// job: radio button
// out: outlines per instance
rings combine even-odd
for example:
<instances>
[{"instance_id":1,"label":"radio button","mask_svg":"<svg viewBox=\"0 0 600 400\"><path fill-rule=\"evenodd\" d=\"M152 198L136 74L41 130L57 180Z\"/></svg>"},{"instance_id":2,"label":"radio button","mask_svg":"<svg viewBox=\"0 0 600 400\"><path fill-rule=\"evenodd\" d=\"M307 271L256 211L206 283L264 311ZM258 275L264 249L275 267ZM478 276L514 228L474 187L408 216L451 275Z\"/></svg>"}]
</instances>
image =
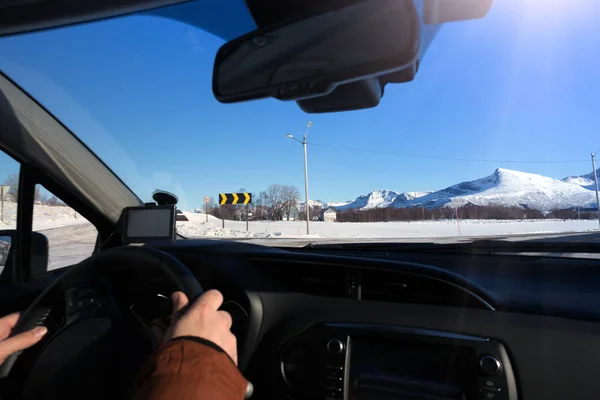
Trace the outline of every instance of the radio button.
<instances>
[{"instance_id":1,"label":"radio button","mask_svg":"<svg viewBox=\"0 0 600 400\"><path fill-rule=\"evenodd\" d=\"M485 390L498 391L502 390L503 385L499 379L495 377L483 377L478 379L478 385L480 389Z\"/></svg>"},{"instance_id":2,"label":"radio button","mask_svg":"<svg viewBox=\"0 0 600 400\"><path fill-rule=\"evenodd\" d=\"M479 364L481 371L485 374L489 376L494 376L499 374L502 370L502 365L500 361L496 357L489 355L481 357Z\"/></svg>"},{"instance_id":3,"label":"radio button","mask_svg":"<svg viewBox=\"0 0 600 400\"><path fill-rule=\"evenodd\" d=\"M328 352L332 354L337 355L341 354L344 350L344 345L342 341L338 339L330 339L326 346L328 351Z\"/></svg>"},{"instance_id":4,"label":"radio button","mask_svg":"<svg viewBox=\"0 0 600 400\"><path fill-rule=\"evenodd\" d=\"M496 392L490 392L484 391L486 392L480 391L479 394L479 399L482 400L496 400L500 398L500 393Z\"/></svg>"}]
</instances>

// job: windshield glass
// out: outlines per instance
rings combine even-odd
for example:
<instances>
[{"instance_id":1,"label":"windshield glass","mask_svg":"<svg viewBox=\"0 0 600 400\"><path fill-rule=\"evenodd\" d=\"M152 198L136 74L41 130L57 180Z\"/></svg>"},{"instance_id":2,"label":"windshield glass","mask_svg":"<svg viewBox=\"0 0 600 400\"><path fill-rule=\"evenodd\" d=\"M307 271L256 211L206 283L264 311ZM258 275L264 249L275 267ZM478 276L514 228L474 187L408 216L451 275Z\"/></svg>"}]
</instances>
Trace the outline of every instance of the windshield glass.
<instances>
[{"instance_id":1,"label":"windshield glass","mask_svg":"<svg viewBox=\"0 0 600 400\"><path fill-rule=\"evenodd\" d=\"M187 221L178 222L178 232L187 237L213 237L293 240L300 244L317 241L395 240L445 240L449 238L542 236L594 230L599 227L591 156L600 146L597 130L600 120L596 98L600 88L597 76L600 2L587 0L552 1L530 0L498 0L484 19L444 24L427 47L413 82L387 85L380 106L365 110L322 114L305 114L296 103L271 99L221 105L213 96L211 83L215 55L221 44L255 28L244 2L194 2L149 13L0 39L0 69L85 142L143 201L149 201L156 188L176 194ZM252 193L251 205L219 206L220 193ZM309 227L306 221L305 194L309 195ZM305 176L304 137L308 164Z\"/></svg>"}]
</instances>

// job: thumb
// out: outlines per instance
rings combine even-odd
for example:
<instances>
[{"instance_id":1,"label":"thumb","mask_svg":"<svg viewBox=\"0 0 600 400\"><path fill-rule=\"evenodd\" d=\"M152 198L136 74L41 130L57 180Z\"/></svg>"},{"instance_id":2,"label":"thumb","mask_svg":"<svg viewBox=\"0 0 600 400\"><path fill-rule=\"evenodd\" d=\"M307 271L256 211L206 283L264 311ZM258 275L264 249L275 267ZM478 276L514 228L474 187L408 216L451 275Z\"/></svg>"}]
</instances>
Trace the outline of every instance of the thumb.
<instances>
[{"instance_id":1,"label":"thumb","mask_svg":"<svg viewBox=\"0 0 600 400\"><path fill-rule=\"evenodd\" d=\"M47 333L47 327L37 327L33 329L19 334L0 342L0 363L3 363L5 359L14 353L28 348L34 345L41 340L43 336Z\"/></svg>"},{"instance_id":2,"label":"thumb","mask_svg":"<svg viewBox=\"0 0 600 400\"><path fill-rule=\"evenodd\" d=\"M177 291L172 294L171 297L173 305L172 320L179 318L185 312L186 306L190 303L187 297L182 291Z\"/></svg>"}]
</instances>

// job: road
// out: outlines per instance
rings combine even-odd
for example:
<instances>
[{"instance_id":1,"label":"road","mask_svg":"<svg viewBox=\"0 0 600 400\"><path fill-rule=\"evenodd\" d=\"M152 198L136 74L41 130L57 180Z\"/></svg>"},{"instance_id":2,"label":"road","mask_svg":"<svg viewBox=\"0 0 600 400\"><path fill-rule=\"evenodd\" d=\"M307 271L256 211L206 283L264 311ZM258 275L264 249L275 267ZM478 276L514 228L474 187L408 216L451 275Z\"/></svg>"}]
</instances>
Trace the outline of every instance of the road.
<instances>
[{"instance_id":1,"label":"road","mask_svg":"<svg viewBox=\"0 0 600 400\"><path fill-rule=\"evenodd\" d=\"M96 229L89 223L82 224L42 230L38 231L44 234L48 238L49 246L49 270L65 267L77 263L90 256L94 250L97 233Z\"/></svg>"},{"instance_id":2,"label":"road","mask_svg":"<svg viewBox=\"0 0 600 400\"><path fill-rule=\"evenodd\" d=\"M526 234L475 236L444 237L388 238L238 238L225 238L221 239L209 238L216 240L227 240L240 241L275 247L301 247L311 243L325 244L346 243L380 243L409 242L459 243L485 239L496 240L519 241L523 240L530 241L541 240L555 242L575 242L595 244L600 244L600 231L591 233L549 234ZM74 225L42 230L40 232L46 235L49 241L49 270L65 267L81 261L91 255L95 246L96 230L89 224ZM600 254L588 253L575 255L559 253L527 253L531 255L550 255L568 257L600 258Z\"/></svg>"}]
</instances>

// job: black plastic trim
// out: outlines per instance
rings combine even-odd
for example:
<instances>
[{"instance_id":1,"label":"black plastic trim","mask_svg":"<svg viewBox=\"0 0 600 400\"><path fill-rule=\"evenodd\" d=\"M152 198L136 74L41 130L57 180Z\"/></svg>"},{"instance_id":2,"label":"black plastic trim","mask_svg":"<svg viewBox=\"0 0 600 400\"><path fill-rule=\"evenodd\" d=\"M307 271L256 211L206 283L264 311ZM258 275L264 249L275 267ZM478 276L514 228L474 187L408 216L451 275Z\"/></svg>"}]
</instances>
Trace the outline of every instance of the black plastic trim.
<instances>
[{"instance_id":1,"label":"black plastic trim","mask_svg":"<svg viewBox=\"0 0 600 400\"><path fill-rule=\"evenodd\" d=\"M492 297L481 288L460 276L451 272L434 266L406 261L392 261L388 260L351 257L337 255L325 254L304 253L300 259L297 253L287 252L282 252L273 257L255 256L246 258L251 261L283 262L301 264L316 264L344 268L354 268L380 270L424 277L451 285L477 300L485 308L495 312L496 308L492 303ZM379 266L377 268L373 267L374 264Z\"/></svg>"},{"instance_id":2,"label":"black plastic trim","mask_svg":"<svg viewBox=\"0 0 600 400\"><path fill-rule=\"evenodd\" d=\"M352 323L330 323L325 326L336 328L368 330L374 332L385 332L417 335L443 338L448 339L472 341L485 342L490 339L469 335L421 328L401 326L368 324Z\"/></svg>"},{"instance_id":3,"label":"black plastic trim","mask_svg":"<svg viewBox=\"0 0 600 400\"><path fill-rule=\"evenodd\" d=\"M31 32L99 20L136 13L162 7L188 2L191 0L98 0L75 2L69 0L35 1L24 0L11 2L5 6L0 6L0 36L12 35L19 33Z\"/></svg>"},{"instance_id":4,"label":"black plastic trim","mask_svg":"<svg viewBox=\"0 0 600 400\"><path fill-rule=\"evenodd\" d=\"M17 249L15 255L13 278L14 283L29 279L31 276L30 265L31 267L31 238L33 214L35 186L34 171L33 167L22 163L20 171L17 207Z\"/></svg>"}]
</instances>

